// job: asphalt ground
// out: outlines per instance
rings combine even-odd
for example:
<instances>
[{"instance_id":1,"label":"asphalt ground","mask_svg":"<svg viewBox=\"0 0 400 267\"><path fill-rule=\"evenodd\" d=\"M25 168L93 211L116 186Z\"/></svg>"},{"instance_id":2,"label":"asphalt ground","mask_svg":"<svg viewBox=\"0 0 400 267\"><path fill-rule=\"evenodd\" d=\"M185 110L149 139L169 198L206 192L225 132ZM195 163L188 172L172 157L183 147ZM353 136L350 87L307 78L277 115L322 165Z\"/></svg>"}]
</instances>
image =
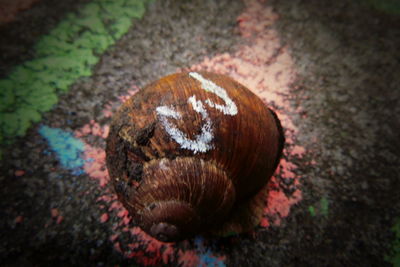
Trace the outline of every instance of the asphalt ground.
<instances>
[{"instance_id":1,"label":"asphalt ground","mask_svg":"<svg viewBox=\"0 0 400 267\"><path fill-rule=\"evenodd\" d=\"M106 6L107 1L92 1L93 6L87 7L90 1L53 1L42 0L17 14L0 28L0 45L1 53L0 76L2 81L15 81L13 102L5 98L6 87L2 88L1 152L2 156L0 179L1 218L0 261L3 266L133 266L400 266L399 136L400 32L399 8L395 1L300 1L156 1L137 6L135 1L118 1L112 6ZM270 183L263 219L253 232L225 237L198 237L173 244L161 243L148 236L138 228L115 197L105 167L105 140L112 114L121 103L151 81L181 70L206 70L229 75L248 87L277 112L286 134L287 142L281 164ZM71 58L73 62L58 69L54 61L47 61L39 68L38 58L55 56L61 46L64 58ZM61 42L38 45L45 36L55 36ZM101 24L84 21L94 17L102 20ZM19 76L24 67L29 70L30 76ZM30 80L41 82L42 87L34 87ZM10 123L5 116L11 116L19 123ZM127 20L117 20L123 15Z\"/></svg>"}]
</instances>

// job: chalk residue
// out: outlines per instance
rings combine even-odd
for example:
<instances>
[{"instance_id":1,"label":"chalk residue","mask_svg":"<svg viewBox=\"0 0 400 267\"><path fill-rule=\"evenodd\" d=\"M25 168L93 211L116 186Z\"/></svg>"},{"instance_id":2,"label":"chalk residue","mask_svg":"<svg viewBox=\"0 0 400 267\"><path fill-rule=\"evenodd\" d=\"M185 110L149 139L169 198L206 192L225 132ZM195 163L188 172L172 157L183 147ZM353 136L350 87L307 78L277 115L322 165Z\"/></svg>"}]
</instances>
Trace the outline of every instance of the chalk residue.
<instances>
[{"instance_id":1,"label":"chalk residue","mask_svg":"<svg viewBox=\"0 0 400 267\"><path fill-rule=\"evenodd\" d=\"M82 152L84 151L84 143L80 140L74 137L73 134L62 130L58 128L53 128L43 125L39 128L39 133L47 140L50 147L55 153L62 166L66 169L70 170L77 174L80 174L84 165L84 161L81 157Z\"/></svg>"},{"instance_id":2,"label":"chalk residue","mask_svg":"<svg viewBox=\"0 0 400 267\"><path fill-rule=\"evenodd\" d=\"M99 123L98 123L93 120L91 120L89 124L84 125L82 128L77 131L76 131L75 135L76 137L80 137L88 135L93 135L101 137L105 139L108 135L109 131L109 126L107 125L101 127Z\"/></svg>"},{"instance_id":3,"label":"chalk residue","mask_svg":"<svg viewBox=\"0 0 400 267\"><path fill-rule=\"evenodd\" d=\"M99 148L91 146L87 144L85 144L85 152L83 156L85 160L84 170L91 178L96 180L98 181L100 186L103 187L107 185L109 181L109 177L105 161L105 153L104 149Z\"/></svg>"},{"instance_id":4,"label":"chalk residue","mask_svg":"<svg viewBox=\"0 0 400 267\"><path fill-rule=\"evenodd\" d=\"M173 123L170 122L168 118L177 119L181 119L182 115L171 107L165 106L161 106L156 108L157 113L164 128L174 141L178 143L183 149L187 149L193 151L195 154L199 152L205 152L211 149L212 147L211 143L213 138L211 121L205 109L200 101L196 101L194 95L188 99L188 101L196 112L200 113L205 121L201 129L201 133L195 137L195 140L189 139L187 135L176 127Z\"/></svg>"},{"instance_id":5,"label":"chalk residue","mask_svg":"<svg viewBox=\"0 0 400 267\"><path fill-rule=\"evenodd\" d=\"M226 105L222 105L216 104L214 102L209 99L205 100L205 101L209 106L218 110L222 112L223 114L228 115L236 115L238 112L237 107L236 105L228 95L225 89L222 88L211 81L206 79L202 76L199 74L195 72L190 72L189 75L200 82L203 90L213 93L222 99L223 99Z\"/></svg>"},{"instance_id":6,"label":"chalk residue","mask_svg":"<svg viewBox=\"0 0 400 267\"><path fill-rule=\"evenodd\" d=\"M172 139L179 144L181 148L191 150L195 154L199 152L205 152L213 148L211 143L213 139L213 135L212 122L201 100L197 100L195 95L188 98L188 103L190 103L194 111L200 114L205 122L202 126L200 135L196 135L195 140L189 139L186 134L180 130L172 123L167 118L177 119L181 119L182 117L180 113L175 110L173 106L170 107L166 106L160 106L156 108L157 113L163 126ZM212 108L214 108L220 111L225 115L236 115L238 112L236 105L228 95L225 89L220 87L211 81L206 79L196 72L190 72L189 75L201 83L201 88L218 96L225 102L225 105L215 104L211 99L206 99L205 102Z\"/></svg>"}]
</instances>

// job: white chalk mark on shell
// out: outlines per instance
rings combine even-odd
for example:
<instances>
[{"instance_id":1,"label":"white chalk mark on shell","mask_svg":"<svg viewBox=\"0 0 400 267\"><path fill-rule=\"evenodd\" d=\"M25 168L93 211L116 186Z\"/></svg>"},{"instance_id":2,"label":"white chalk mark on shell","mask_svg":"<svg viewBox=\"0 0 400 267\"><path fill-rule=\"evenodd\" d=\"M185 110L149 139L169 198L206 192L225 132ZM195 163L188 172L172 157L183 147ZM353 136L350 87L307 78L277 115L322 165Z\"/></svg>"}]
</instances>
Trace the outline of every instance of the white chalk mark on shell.
<instances>
[{"instance_id":1,"label":"white chalk mark on shell","mask_svg":"<svg viewBox=\"0 0 400 267\"><path fill-rule=\"evenodd\" d=\"M192 140L187 137L187 135L180 130L168 120L168 118L181 119L181 114L173 109L173 107L161 106L156 108L157 113L160 117L161 122L163 126L172 139L176 141L183 149L187 149L193 151L195 154L199 152L205 152L209 150L213 147L211 143L213 139L212 128L212 124L207 112L204 107L201 101L196 101L195 95L188 99L188 101L196 112L201 114L202 118L206 121L203 125L201 129L201 133L195 137L195 140Z\"/></svg>"},{"instance_id":2,"label":"white chalk mark on shell","mask_svg":"<svg viewBox=\"0 0 400 267\"><path fill-rule=\"evenodd\" d=\"M172 106L170 107L165 106L161 106L156 108L157 114L163 116L172 118L177 119L181 119L181 114L178 112L174 110Z\"/></svg>"},{"instance_id":3,"label":"white chalk mark on shell","mask_svg":"<svg viewBox=\"0 0 400 267\"><path fill-rule=\"evenodd\" d=\"M188 101L196 112L200 114L205 122L202 126L200 135L196 135L195 140L189 139L186 134L181 131L167 119L169 118L178 119L182 118L181 114L172 107L164 106L160 106L156 108L157 113L160 117L161 122L163 126L172 139L174 140L184 149L192 150L195 154L199 152L205 152L209 150L213 147L211 144L213 137L212 123L204 106L202 101L196 100L196 96L194 95L188 98ZM215 104L211 99L206 99L205 102L211 107L220 111L225 115L229 115L233 116L237 114L238 110L236 105L228 95L225 89L220 87L211 81L206 79L198 73L194 72L190 72L189 75L201 83L201 88L218 96L226 103L223 105Z\"/></svg>"},{"instance_id":4,"label":"white chalk mark on shell","mask_svg":"<svg viewBox=\"0 0 400 267\"><path fill-rule=\"evenodd\" d=\"M238 112L236 104L234 103L228 95L225 89L222 88L217 85L211 81L206 79L198 73L194 72L190 72L189 75L200 82L202 87L205 91L211 92L213 93L222 99L223 99L226 105L222 105L216 104L209 99L205 100L205 101L209 106L218 110L222 112L223 114L232 116L237 114Z\"/></svg>"}]
</instances>

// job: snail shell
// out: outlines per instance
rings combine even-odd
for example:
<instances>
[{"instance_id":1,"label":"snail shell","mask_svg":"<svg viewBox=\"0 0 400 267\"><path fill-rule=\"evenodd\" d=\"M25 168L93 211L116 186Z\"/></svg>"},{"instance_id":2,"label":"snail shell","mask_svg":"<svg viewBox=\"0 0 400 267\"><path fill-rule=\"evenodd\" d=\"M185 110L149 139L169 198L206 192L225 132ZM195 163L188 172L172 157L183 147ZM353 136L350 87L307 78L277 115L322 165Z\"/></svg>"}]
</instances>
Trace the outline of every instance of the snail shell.
<instances>
[{"instance_id":1,"label":"snail shell","mask_svg":"<svg viewBox=\"0 0 400 267\"><path fill-rule=\"evenodd\" d=\"M249 230L259 222L265 202L267 192L266 185L278 165L282 152L284 138L278 118L258 97L242 85L226 76L207 72L190 72L169 75L147 86L123 104L113 118L107 142L106 154L108 169L119 199L142 229L154 237L162 241L174 241L186 238L195 234L208 232L223 234L230 232L241 232Z\"/></svg>"}]
</instances>

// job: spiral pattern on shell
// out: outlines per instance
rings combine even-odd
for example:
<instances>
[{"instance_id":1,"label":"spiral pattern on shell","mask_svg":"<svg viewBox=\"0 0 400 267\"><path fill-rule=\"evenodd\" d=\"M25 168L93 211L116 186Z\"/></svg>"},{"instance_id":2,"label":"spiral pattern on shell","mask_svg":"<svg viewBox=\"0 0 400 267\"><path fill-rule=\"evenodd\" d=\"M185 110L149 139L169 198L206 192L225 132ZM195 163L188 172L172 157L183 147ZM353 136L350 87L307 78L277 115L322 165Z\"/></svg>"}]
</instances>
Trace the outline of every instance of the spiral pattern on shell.
<instances>
[{"instance_id":1,"label":"spiral pattern on shell","mask_svg":"<svg viewBox=\"0 0 400 267\"><path fill-rule=\"evenodd\" d=\"M162 241L175 241L200 233L220 233L248 231L258 223L264 206L267 192L266 185L278 165L282 152L284 140L282 128L276 115L254 94L242 85L227 76L204 72L184 72L170 75L148 85L121 106L113 118L106 148L107 164L117 195L137 224L149 234Z\"/></svg>"}]
</instances>

